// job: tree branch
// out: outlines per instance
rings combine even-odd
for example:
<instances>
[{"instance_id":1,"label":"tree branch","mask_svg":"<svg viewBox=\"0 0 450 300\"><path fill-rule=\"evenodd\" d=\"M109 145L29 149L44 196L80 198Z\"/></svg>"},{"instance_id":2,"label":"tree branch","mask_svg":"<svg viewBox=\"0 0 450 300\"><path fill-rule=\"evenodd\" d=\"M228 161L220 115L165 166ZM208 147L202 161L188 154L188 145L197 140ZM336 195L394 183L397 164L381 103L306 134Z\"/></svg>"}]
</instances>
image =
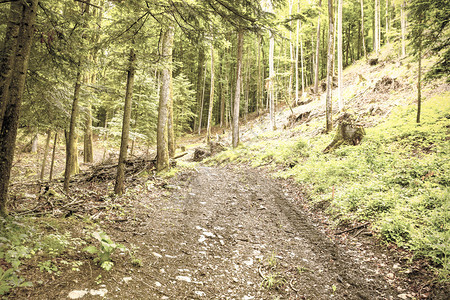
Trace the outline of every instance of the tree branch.
<instances>
[{"instance_id":1,"label":"tree branch","mask_svg":"<svg viewBox=\"0 0 450 300\"><path fill-rule=\"evenodd\" d=\"M97 5L91 3L87 1L81 0L75 0L73 1L79 2L92 6L101 10L103 10L103 8Z\"/></svg>"}]
</instances>

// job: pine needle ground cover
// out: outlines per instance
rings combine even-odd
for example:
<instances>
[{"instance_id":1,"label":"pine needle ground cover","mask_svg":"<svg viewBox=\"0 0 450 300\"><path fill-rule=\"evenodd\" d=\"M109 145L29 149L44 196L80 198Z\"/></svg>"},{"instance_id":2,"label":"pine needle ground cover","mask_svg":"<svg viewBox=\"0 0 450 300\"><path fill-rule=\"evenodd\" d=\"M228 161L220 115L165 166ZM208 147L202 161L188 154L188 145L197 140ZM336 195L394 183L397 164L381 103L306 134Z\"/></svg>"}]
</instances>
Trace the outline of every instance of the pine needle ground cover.
<instances>
[{"instance_id":1,"label":"pine needle ground cover","mask_svg":"<svg viewBox=\"0 0 450 300\"><path fill-rule=\"evenodd\" d=\"M361 221L370 221L372 228L385 243L393 243L405 249L412 250L413 258L428 258L436 269L440 280L448 282L450 267L450 138L450 93L445 93L428 100L424 105L421 124L415 123L416 106L399 107L394 110L387 121L375 127L366 128L366 135L360 146L343 146L328 155L321 152L331 140L334 135L319 135L308 139L301 137L304 132L315 126L313 122L301 125L294 129L298 134L289 139L277 140L278 133L274 132L259 136L255 143L219 154L214 160L220 162L249 162L254 166L268 166L273 169L275 177L292 178L302 185L306 186L312 203L326 203L326 212L332 216L336 226Z\"/></svg>"}]
</instances>

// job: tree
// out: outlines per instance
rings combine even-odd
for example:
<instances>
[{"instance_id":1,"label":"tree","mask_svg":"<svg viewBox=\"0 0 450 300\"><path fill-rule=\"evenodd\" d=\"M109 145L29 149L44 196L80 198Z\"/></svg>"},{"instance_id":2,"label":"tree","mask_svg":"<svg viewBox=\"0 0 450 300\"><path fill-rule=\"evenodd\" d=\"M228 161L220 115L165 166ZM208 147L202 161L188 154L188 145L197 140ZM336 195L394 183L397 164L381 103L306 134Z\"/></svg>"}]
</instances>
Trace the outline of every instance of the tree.
<instances>
[{"instance_id":1,"label":"tree","mask_svg":"<svg viewBox=\"0 0 450 300\"><path fill-rule=\"evenodd\" d=\"M239 145L239 121L240 99L240 92L242 72L242 60L243 44L244 34L243 29L238 29L237 48L237 56L236 79L236 83L234 101L233 105L232 126L232 144L235 149Z\"/></svg>"},{"instance_id":2,"label":"tree","mask_svg":"<svg viewBox=\"0 0 450 300\"><path fill-rule=\"evenodd\" d=\"M169 169L168 136L168 107L172 93L172 55L173 49L174 29L174 25L169 25L164 31L162 35L162 51L161 51L163 66L162 73L161 71L162 77L158 112L157 139L157 171L159 172Z\"/></svg>"},{"instance_id":3,"label":"tree","mask_svg":"<svg viewBox=\"0 0 450 300\"><path fill-rule=\"evenodd\" d=\"M316 56L315 63L316 63L315 67L314 86L314 92L317 96L318 94L318 88L319 76L319 72L320 44L320 23L321 13L319 13L317 27L316 49ZM322 5L322 1L320 0L318 5L320 9Z\"/></svg>"},{"instance_id":4,"label":"tree","mask_svg":"<svg viewBox=\"0 0 450 300\"><path fill-rule=\"evenodd\" d=\"M364 0L360 0L361 8L361 25L362 45L364 53L364 56L366 60L367 58L367 51L365 41L365 37L364 20Z\"/></svg>"},{"instance_id":5,"label":"tree","mask_svg":"<svg viewBox=\"0 0 450 300\"><path fill-rule=\"evenodd\" d=\"M333 76L334 46L334 31L333 0L328 0L328 6L329 28L328 44L327 65L327 84L326 107L326 131L327 133L331 131L333 126L332 121L332 100Z\"/></svg>"},{"instance_id":6,"label":"tree","mask_svg":"<svg viewBox=\"0 0 450 300\"><path fill-rule=\"evenodd\" d=\"M11 49L5 53L6 57L2 61L1 71L5 70L3 64L4 60L11 68L2 79L2 88L0 96L1 106L5 106L2 120L2 124L0 132L0 216L7 215L6 206L10 176L14 155L20 109L25 86L26 77L30 55L31 46L34 32L34 25L36 20L38 0L27 0L29 1L11 2L10 11L10 21L19 24L16 36L9 37L5 37L5 41L9 41L7 46ZM15 25L9 25L15 30ZM15 56L12 58L8 57L11 55Z\"/></svg>"},{"instance_id":7,"label":"tree","mask_svg":"<svg viewBox=\"0 0 450 300\"><path fill-rule=\"evenodd\" d=\"M406 0L404 0L401 5L401 35L402 53L402 57L405 57L406 55L406 43L407 25L406 8Z\"/></svg>"},{"instance_id":8,"label":"tree","mask_svg":"<svg viewBox=\"0 0 450 300\"><path fill-rule=\"evenodd\" d=\"M77 141L76 124L78 119L79 111L79 101L81 85L81 69L80 62L77 67L78 69L75 82L73 98L71 116L68 135L66 131L66 163L64 177L64 189L67 194L69 190L70 179L71 175L78 173L78 160Z\"/></svg>"},{"instance_id":9,"label":"tree","mask_svg":"<svg viewBox=\"0 0 450 300\"><path fill-rule=\"evenodd\" d=\"M343 55L342 43L343 39L342 34L342 5L343 0L338 0L338 24L337 26L338 30L337 35L338 45L337 49L338 53L338 101L339 111L343 111L343 101L342 97L343 75L342 76L343 68L343 61L342 53Z\"/></svg>"},{"instance_id":10,"label":"tree","mask_svg":"<svg viewBox=\"0 0 450 300\"><path fill-rule=\"evenodd\" d=\"M211 81L210 92L209 107L208 111L207 130L207 142L209 145L211 138L211 131L212 115L214 99L214 87L215 83L214 72L214 44L213 46L214 37L211 41L210 47L211 57Z\"/></svg>"},{"instance_id":11,"label":"tree","mask_svg":"<svg viewBox=\"0 0 450 300\"><path fill-rule=\"evenodd\" d=\"M127 157L128 145L130 126L132 99L134 82L135 70L135 66L136 56L132 47L129 55L129 65L127 75L127 80L125 98L122 128L121 143L118 163L116 179L114 191L116 195L122 195L124 191L124 184L125 170L126 166L125 164Z\"/></svg>"}]
</instances>

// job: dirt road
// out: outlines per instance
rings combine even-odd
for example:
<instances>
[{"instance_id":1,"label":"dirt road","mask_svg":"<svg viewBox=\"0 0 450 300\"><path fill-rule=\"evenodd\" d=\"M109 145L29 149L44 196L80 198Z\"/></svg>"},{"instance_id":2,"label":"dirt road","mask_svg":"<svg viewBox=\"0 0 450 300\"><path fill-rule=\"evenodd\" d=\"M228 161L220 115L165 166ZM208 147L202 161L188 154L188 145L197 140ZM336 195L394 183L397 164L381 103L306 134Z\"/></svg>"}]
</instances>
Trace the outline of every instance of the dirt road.
<instances>
[{"instance_id":1,"label":"dirt road","mask_svg":"<svg viewBox=\"0 0 450 300\"><path fill-rule=\"evenodd\" d=\"M248 168L223 168L201 167L196 171L182 174L165 187L172 192L159 199L142 199L135 218L142 221L125 230L123 226L113 235L125 242L139 245L144 267L128 269L126 283L116 274L114 282L121 284L115 289L107 284L108 298L159 299L381 299L396 298L397 294L381 276L376 275L376 264L369 259L366 264L359 254L337 245L311 223L298 207L294 205L290 192L282 189L278 182L256 170Z\"/></svg>"}]
</instances>

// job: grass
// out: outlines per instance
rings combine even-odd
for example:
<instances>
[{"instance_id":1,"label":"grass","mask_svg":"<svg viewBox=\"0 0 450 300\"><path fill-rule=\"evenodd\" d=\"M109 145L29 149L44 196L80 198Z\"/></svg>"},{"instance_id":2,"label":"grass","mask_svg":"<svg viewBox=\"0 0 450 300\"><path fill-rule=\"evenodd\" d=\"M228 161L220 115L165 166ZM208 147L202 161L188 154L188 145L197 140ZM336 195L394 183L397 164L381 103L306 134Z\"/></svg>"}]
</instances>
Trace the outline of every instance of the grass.
<instances>
[{"instance_id":1,"label":"grass","mask_svg":"<svg viewBox=\"0 0 450 300\"><path fill-rule=\"evenodd\" d=\"M285 178L291 177L308 188L312 203L328 203L327 213L331 215L337 224L359 221L370 221L376 233L387 243L394 243L413 252L414 258L427 257L437 272L439 280L449 283L450 261L450 142L449 138L450 124L450 92L424 102L420 125L415 122L416 106L400 107L394 110L387 121L373 128L367 128L365 138L360 146L343 146L330 155L321 152L331 140L331 135L320 135L309 139L296 137L282 140L263 138L246 147L242 146L219 154L213 159L217 162L249 162L254 167L266 165L276 169L274 176ZM306 131L304 124L294 129L300 133Z\"/></svg>"}]
</instances>

